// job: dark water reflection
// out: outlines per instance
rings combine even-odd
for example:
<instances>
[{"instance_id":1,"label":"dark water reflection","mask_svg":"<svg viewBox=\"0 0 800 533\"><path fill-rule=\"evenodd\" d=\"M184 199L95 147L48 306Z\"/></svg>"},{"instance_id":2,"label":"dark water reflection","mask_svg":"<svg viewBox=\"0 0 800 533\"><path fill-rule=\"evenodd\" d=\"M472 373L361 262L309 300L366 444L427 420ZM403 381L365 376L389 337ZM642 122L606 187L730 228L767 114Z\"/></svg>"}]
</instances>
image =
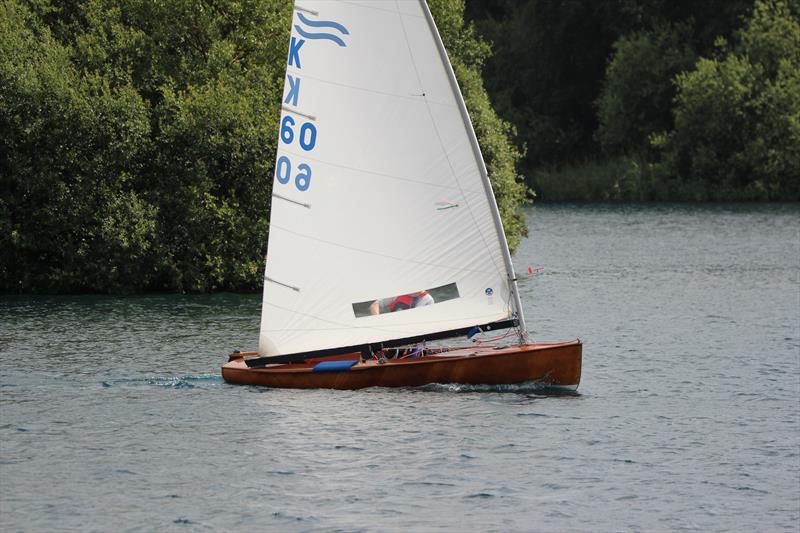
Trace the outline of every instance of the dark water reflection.
<instances>
[{"instance_id":1,"label":"dark water reflection","mask_svg":"<svg viewBox=\"0 0 800 533\"><path fill-rule=\"evenodd\" d=\"M796 531L800 513L800 210L797 206L573 206L541 207L528 211L531 231L515 258L530 328L539 340L585 339L584 377L579 394L559 395L528 386L509 390L435 385L419 389L347 391L286 391L227 386L219 377L218 366L233 347L252 348L257 340L261 297L248 295L108 297L0 297L0 529L4 531L484 530L488 531L729 530ZM524 274L528 266L543 268L531 277Z\"/></svg>"}]
</instances>

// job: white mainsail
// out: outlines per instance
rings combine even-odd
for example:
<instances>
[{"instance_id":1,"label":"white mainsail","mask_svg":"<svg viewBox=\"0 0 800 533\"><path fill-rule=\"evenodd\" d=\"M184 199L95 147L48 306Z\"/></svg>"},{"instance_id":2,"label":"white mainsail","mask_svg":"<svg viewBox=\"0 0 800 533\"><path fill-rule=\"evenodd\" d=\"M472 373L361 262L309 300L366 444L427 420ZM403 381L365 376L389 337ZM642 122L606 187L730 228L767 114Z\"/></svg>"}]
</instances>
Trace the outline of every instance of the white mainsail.
<instances>
[{"instance_id":1,"label":"white mainsail","mask_svg":"<svg viewBox=\"0 0 800 533\"><path fill-rule=\"evenodd\" d=\"M474 326L521 315L508 251L483 163L446 55L424 0L296 0L293 18L274 182L259 348L260 355L276 355L379 342ZM357 317L353 305L443 286L456 287L458 297L402 312Z\"/></svg>"}]
</instances>

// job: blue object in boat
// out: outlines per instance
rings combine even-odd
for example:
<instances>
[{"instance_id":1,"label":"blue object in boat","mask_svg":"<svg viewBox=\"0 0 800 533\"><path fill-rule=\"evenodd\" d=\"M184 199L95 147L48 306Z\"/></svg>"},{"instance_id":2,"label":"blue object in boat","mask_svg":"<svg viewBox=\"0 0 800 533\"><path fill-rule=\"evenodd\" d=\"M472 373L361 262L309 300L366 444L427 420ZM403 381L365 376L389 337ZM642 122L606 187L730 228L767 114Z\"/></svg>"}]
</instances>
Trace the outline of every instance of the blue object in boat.
<instances>
[{"instance_id":1,"label":"blue object in boat","mask_svg":"<svg viewBox=\"0 0 800 533\"><path fill-rule=\"evenodd\" d=\"M343 360L339 361L327 361L316 364L313 368L312 372L338 372L350 370L352 366L356 364L359 360Z\"/></svg>"}]
</instances>

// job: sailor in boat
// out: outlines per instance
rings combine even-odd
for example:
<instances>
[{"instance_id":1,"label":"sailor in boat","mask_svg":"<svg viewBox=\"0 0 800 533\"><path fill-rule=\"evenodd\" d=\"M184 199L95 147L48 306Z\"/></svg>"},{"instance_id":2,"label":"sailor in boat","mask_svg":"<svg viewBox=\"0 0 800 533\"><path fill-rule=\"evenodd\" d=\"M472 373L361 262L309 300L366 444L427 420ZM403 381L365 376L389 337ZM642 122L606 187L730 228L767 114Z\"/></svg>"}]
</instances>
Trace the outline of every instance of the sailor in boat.
<instances>
[{"instance_id":1,"label":"sailor in boat","mask_svg":"<svg viewBox=\"0 0 800 533\"><path fill-rule=\"evenodd\" d=\"M435 302L433 298L427 291L424 290L395 297L392 297L376 300L369 306L370 314L375 315L393 312L424 306L431 305Z\"/></svg>"}]
</instances>

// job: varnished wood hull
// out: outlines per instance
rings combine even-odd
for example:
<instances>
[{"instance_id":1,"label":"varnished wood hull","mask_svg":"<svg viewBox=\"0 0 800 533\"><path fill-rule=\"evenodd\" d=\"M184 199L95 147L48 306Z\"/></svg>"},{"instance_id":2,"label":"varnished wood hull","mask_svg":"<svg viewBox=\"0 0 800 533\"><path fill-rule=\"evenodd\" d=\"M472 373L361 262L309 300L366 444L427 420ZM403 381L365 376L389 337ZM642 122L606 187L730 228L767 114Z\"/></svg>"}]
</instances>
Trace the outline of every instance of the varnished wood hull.
<instances>
[{"instance_id":1,"label":"varnished wood hull","mask_svg":"<svg viewBox=\"0 0 800 533\"><path fill-rule=\"evenodd\" d=\"M313 368L320 360L312 360L302 363L275 365L264 368L248 368L243 358L233 359L222 367L223 378L229 383L263 386L277 388L312 388L357 389L369 387L410 387L436 383L485 384L492 385L511 384L535 381L558 387L576 389L580 381L582 357L582 342L574 341L569 343L520 345L507 347L472 347L453 349L444 353L412 359L389 360L382 364L375 360L358 363L348 370L333 372L314 372ZM336 359L358 359L357 353Z\"/></svg>"}]
</instances>

